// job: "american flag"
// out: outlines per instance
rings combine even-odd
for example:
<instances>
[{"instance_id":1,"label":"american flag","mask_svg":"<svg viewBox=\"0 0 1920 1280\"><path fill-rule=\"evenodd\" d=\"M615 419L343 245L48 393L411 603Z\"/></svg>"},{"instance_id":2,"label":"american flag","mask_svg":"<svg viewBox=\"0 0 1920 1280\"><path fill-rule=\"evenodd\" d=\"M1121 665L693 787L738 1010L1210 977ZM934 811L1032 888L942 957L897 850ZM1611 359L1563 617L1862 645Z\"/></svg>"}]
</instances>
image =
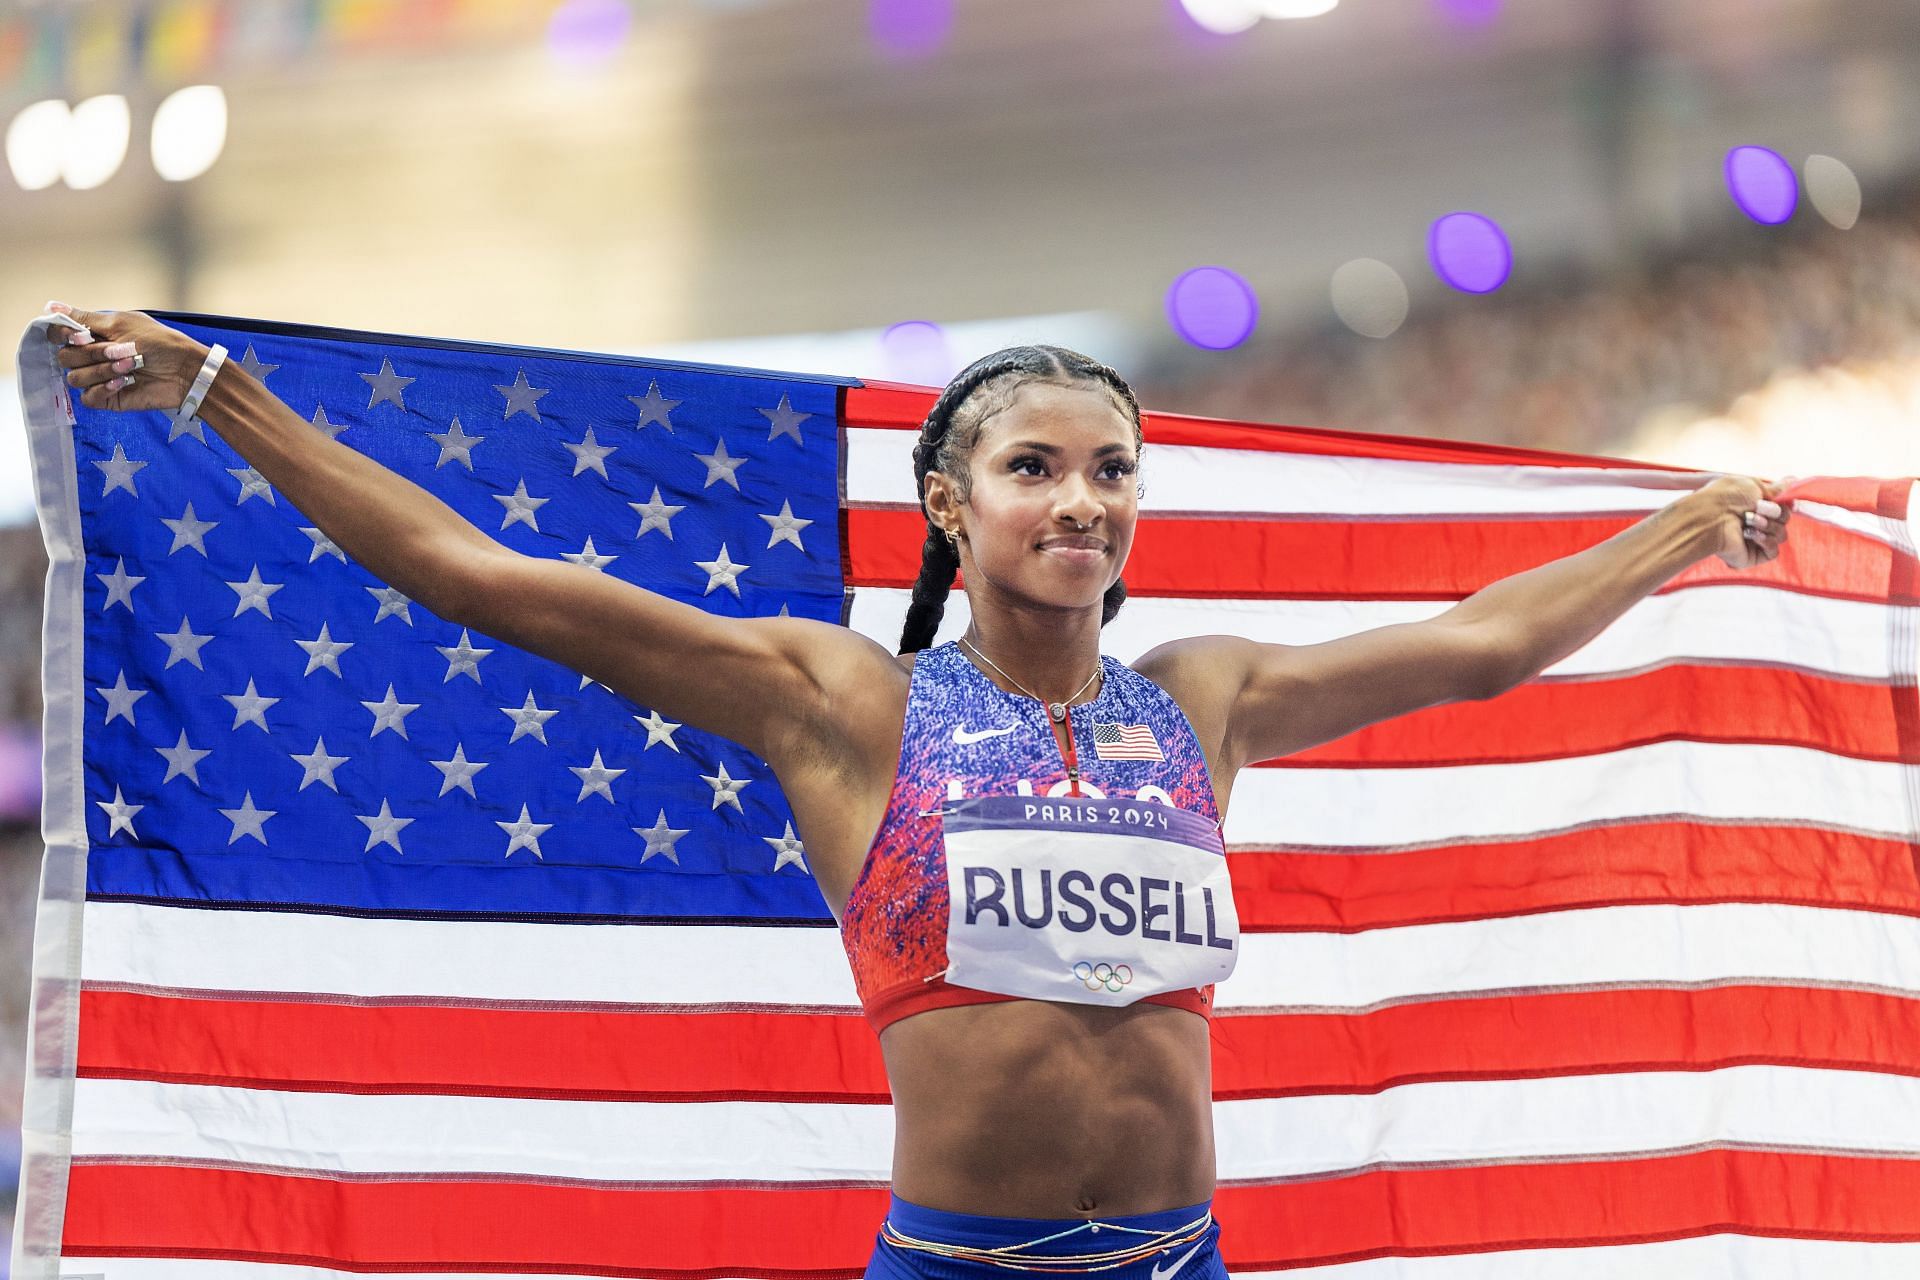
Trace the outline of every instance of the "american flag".
<instances>
[{"instance_id":1,"label":"american flag","mask_svg":"<svg viewBox=\"0 0 1920 1280\"><path fill-rule=\"evenodd\" d=\"M67 399L37 325L19 349L41 518L49 547L45 835L16 1274L133 1280L310 1280L321 1273L844 1278L860 1274L885 1207L892 1132L883 1066L775 778L742 749L431 614L365 573L200 423L88 410ZM1245 949L1212 1027L1222 1251L1236 1274L1294 1270L1338 1278L1905 1275L1920 1265L1920 736L1910 480L1817 478L1798 485L1795 531L1780 560L1748 572L1703 560L1540 677L1495 700L1429 708L1241 773L1225 826ZM910 459L928 390L203 316L159 317L227 347L304 419L426 486L509 547L573 559L730 617L790 611L896 643L923 536ZM1216 632L1301 645L1437 612L1492 580L1592 545L1701 483L1699 473L1527 450L1152 415L1128 602L1102 639L1124 661L1171 637ZM956 592L940 638L968 621Z\"/></svg>"},{"instance_id":2,"label":"american flag","mask_svg":"<svg viewBox=\"0 0 1920 1280\"><path fill-rule=\"evenodd\" d=\"M1159 761L1165 759L1149 726L1141 724L1123 724L1095 721L1093 725L1096 758Z\"/></svg>"}]
</instances>

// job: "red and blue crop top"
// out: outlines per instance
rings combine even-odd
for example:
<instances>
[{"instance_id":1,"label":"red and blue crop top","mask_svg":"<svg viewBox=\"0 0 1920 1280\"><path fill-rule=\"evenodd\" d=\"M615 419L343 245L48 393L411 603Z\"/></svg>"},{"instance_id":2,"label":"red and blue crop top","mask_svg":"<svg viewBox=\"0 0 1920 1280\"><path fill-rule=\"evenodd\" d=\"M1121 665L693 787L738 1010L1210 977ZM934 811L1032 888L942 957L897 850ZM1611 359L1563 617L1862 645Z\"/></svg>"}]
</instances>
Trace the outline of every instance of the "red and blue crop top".
<instances>
[{"instance_id":1,"label":"red and blue crop top","mask_svg":"<svg viewBox=\"0 0 1920 1280\"><path fill-rule=\"evenodd\" d=\"M875 1031L911 1014L949 1006L1026 998L1118 1006L1142 1000L1211 1016L1214 982L1231 972L1238 949L1238 932L1212 784L1198 739L1180 706L1158 684L1107 655L1097 698L1067 710L1080 784L1071 789L1066 760L1040 700L999 689L952 641L919 652L912 673L896 775L882 822L844 906L841 934L863 1008Z\"/></svg>"}]
</instances>

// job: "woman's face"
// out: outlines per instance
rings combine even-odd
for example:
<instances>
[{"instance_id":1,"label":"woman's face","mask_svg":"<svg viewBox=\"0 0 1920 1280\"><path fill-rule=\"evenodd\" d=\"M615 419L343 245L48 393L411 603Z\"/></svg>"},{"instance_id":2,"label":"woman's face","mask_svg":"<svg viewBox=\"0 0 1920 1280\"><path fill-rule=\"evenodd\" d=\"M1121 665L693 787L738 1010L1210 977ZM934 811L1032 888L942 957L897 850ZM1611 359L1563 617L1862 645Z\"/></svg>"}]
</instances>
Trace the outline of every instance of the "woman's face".
<instances>
[{"instance_id":1,"label":"woman's face","mask_svg":"<svg viewBox=\"0 0 1920 1280\"><path fill-rule=\"evenodd\" d=\"M964 504L955 503L951 484L939 473L929 474L929 507L948 526L961 528L962 572L971 588L984 582L1010 595L1039 604L1075 608L1097 605L1124 568L1137 517L1135 434L1133 424L1102 386L1032 382L1021 385L1010 405L987 420L970 462L971 494Z\"/></svg>"}]
</instances>

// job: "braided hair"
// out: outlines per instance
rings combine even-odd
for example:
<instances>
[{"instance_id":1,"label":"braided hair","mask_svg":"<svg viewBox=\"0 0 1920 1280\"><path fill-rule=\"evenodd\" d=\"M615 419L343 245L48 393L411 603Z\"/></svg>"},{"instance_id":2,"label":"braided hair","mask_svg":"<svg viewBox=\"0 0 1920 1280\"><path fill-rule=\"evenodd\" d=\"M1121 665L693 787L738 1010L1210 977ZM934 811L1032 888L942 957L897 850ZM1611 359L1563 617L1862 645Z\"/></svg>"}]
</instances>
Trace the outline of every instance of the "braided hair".
<instances>
[{"instance_id":1,"label":"braided hair","mask_svg":"<svg viewBox=\"0 0 1920 1280\"><path fill-rule=\"evenodd\" d=\"M1093 383L1107 390L1134 425L1136 451L1143 445L1140 407L1131 389L1115 370L1078 352L1050 344L1010 347L982 357L957 374L942 392L925 419L914 452L916 488L928 526L919 573L913 588L899 649L901 655L929 647L934 639L960 563L958 550L932 520L925 506L925 479L930 470L952 477L963 501L970 494L970 459L986 420L1010 405L1020 387L1030 382ZM1124 580L1116 580L1103 597L1102 627L1116 615L1128 592Z\"/></svg>"}]
</instances>

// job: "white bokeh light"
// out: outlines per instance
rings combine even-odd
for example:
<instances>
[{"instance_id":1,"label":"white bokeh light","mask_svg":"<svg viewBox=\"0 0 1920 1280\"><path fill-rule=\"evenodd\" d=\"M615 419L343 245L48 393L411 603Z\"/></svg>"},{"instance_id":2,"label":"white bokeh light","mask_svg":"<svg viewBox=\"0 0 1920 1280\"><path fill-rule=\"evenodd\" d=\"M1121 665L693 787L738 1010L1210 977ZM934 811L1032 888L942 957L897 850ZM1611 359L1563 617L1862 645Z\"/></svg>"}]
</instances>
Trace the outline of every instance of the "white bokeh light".
<instances>
[{"instance_id":1,"label":"white bokeh light","mask_svg":"<svg viewBox=\"0 0 1920 1280\"><path fill-rule=\"evenodd\" d=\"M71 110L63 100L51 99L34 103L20 110L9 124L5 143L8 164L15 182L27 191L46 189L59 180L71 121Z\"/></svg>"},{"instance_id":2,"label":"white bokeh light","mask_svg":"<svg viewBox=\"0 0 1920 1280\"><path fill-rule=\"evenodd\" d=\"M1812 203L1823 218L1836 228L1849 230L1857 222L1862 206L1862 191L1857 178L1849 166L1834 157L1816 154L1809 157L1804 166L1805 188Z\"/></svg>"},{"instance_id":3,"label":"white bokeh light","mask_svg":"<svg viewBox=\"0 0 1920 1280\"><path fill-rule=\"evenodd\" d=\"M1263 16L1261 0L1181 0L1182 6L1194 22L1209 32L1226 35L1240 33L1253 27Z\"/></svg>"},{"instance_id":4,"label":"white bokeh light","mask_svg":"<svg viewBox=\"0 0 1920 1280\"><path fill-rule=\"evenodd\" d=\"M100 186L116 173L125 159L130 137L131 118L127 100L122 95L100 95L83 101L74 107L64 146L63 175L68 186L76 190L88 190Z\"/></svg>"},{"instance_id":5,"label":"white bokeh light","mask_svg":"<svg viewBox=\"0 0 1920 1280\"><path fill-rule=\"evenodd\" d=\"M1385 338L1395 332L1406 319L1409 309L1409 294L1403 279L1391 266L1377 259L1362 258L1350 261L1334 271L1330 291L1332 304L1339 318L1351 329L1363 336Z\"/></svg>"},{"instance_id":6,"label":"white bokeh light","mask_svg":"<svg viewBox=\"0 0 1920 1280\"><path fill-rule=\"evenodd\" d=\"M1330 12L1338 6L1339 0L1259 0L1258 8L1263 16L1276 19L1300 19L1320 16Z\"/></svg>"},{"instance_id":7,"label":"white bokeh light","mask_svg":"<svg viewBox=\"0 0 1920 1280\"><path fill-rule=\"evenodd\" d=\"M216 85L194 85L173 92L159 105L153 121L150 147L155 170L165 180L177 182L188 181L206 172L220 156L227 136L228 110L224 92Z\"/></svg>"}]
</instances>

